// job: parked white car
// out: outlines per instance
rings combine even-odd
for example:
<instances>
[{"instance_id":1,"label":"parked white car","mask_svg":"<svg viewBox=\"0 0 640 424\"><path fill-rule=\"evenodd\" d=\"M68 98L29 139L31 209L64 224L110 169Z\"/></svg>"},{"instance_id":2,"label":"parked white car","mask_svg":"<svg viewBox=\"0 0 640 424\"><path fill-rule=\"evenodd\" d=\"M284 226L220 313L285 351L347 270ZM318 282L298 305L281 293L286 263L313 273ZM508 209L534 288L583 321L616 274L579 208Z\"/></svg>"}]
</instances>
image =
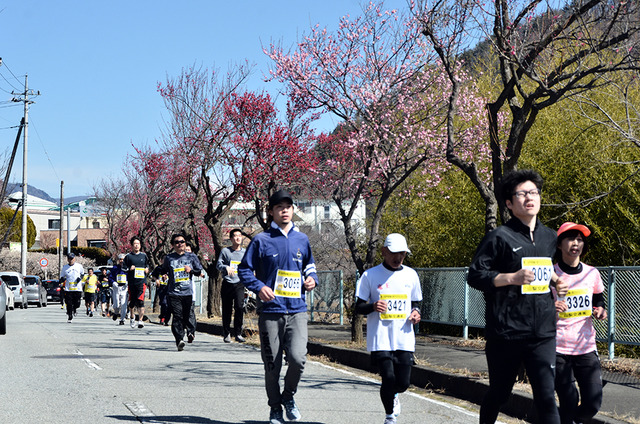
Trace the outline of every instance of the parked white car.
<instances>
[{"instance_id":1,"label":"parked white car","mask_svg":"<svg viewBox=\"0 0 640 424\"><path fill-rule=\"evenodd\" d=\"M4 272L0 272L0 278L10 287L13 292L15 298L14 300L15 304L18 304L21 309L28 308L27 292L26 287L22 273L11 271L6 271Z\"/></svg>"},{"instance_id":2,"label":"parked white car","mask_svg":"<svg viewBox=\"0 0 640 424\"><path fill-rule=\"evenodd\" d=\"M15 297L12 290L5 284L3 284L4 290L5 288L6 298L6 310L14 310L15 306Z\"/></svg>"},{"instance_id":3,"label":"parked white car","mask_svg":"<svg viewBox=\"0 0 640 424\"><path fill-rule=\"evenodd\" d=\"M0 308L0 335L6 334L6 319L7 313L6 308ZM6 305L6 288L5 290L6 285L4 281L0 279L0 304L5 303Z\"/></svg>"}]
</instances>

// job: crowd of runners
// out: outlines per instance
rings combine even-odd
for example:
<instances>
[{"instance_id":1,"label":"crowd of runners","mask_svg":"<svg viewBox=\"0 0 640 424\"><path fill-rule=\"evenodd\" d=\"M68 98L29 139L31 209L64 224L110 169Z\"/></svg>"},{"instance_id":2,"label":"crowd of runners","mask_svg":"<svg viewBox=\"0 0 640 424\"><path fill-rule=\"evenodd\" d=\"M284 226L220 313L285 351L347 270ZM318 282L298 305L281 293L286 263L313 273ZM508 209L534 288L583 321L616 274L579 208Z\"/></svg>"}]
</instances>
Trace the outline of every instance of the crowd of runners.
<instances>
[{"instance_id":1,"label":"crowd of runners","mask_svg":"<svg viewBox=\"0 0 640 424\"><path fill-rule=\"evenodd\" d=\"M543 225L538 218L543 179L532 170L510 172L502 179L502 197L513 218L484 236L469 267L468 284L484 293L486 307L486 356L489 372L489 390L480 408L480 423L495 423L501 407L507 401L522 364L532 387L538 422L548 424L572 424L587 421L597 413L602 401L601 373L592 318L605 319L603 285L597 270L581 262L590 230L585 226L568 222L555 231ZM253 237L245 250L241 229L232 229L229 234L231 246L222 250L216 265L223 278L222 293L223 342L244 342L242 301L245 287L258 296L258 325L270 424L301 420L302 414L294 399L305 367L307 348L307 309L305 295L317 286L318 278L309 240L293 222L293 197L281 189L270 197L268 205L270 229ZM182 234L174 234L171 239L173 251L166 255L162 264L151 271L139 237L131 238L131 253L118 255L116 263L109 271L102 269L98 275L76 263L74 254L70 252L60 280L64 285L68 322L72 322L84 293L86 314L92 318L98 300L102 316L110 316L122 326L128 318L132 328L144 328L144 299L148 278L155 281L160 310L160 324L171 326L178 352L194 341L196 328L193 276L201 275L202 266ZM401 411L398 394L408 390L415 349L414 325L420 323L422 294L418 274L403 263L410 250L403 234L392 233L385 238L381 251L382 263L364 272L357 283L355 312L367 316L367 349L381 377L380 395L385 424L396 424ZM284 354L287 365L282 389L280 383ZM561 402L557 407L555 393Z\"/></svg>"}]
</instances>

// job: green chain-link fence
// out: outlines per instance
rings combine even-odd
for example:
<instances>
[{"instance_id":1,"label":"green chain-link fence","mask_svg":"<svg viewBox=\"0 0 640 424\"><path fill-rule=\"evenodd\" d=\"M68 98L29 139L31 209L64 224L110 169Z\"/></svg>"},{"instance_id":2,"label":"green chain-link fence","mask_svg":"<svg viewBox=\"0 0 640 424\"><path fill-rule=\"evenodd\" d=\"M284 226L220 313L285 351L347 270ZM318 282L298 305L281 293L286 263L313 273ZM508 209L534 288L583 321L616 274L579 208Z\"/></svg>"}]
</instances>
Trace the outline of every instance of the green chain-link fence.
<instances>
[{"instance_id":1,"label":"green chain-link fence","mask_svg":"<svg viewBox=\"0 0 640 424\"><path fill-rule=\"evenodd\" d=\"M319 285L306 296L311 322L326 322L344 324L344 284L342 271L318 271L317 273L319 280Z\"/></svg>"},{"instance_id":2,"label":"green chain-link fence","mask_svg":"<svg viewBox=\"0 0 640 424\"><path fill-rule=\"evenodd\" d=\"M483 295L480 291L470 288L466 283L468 268L417 268L422 285L423 299L421 307L422 321L443 324L461 326L466 339L469 327L484 328L485 324L484 314L485 306ZM614 344L640 345L640 267L603 267L599 269L606 289L604 294L609 317L604 321L594 320L598 341L607 343L610 360L614 357ZM318 271L320 283L307 297L311 321L330 322L343 324L345 303L343 275L341 271Z\"/></svg>"}]
</instances>

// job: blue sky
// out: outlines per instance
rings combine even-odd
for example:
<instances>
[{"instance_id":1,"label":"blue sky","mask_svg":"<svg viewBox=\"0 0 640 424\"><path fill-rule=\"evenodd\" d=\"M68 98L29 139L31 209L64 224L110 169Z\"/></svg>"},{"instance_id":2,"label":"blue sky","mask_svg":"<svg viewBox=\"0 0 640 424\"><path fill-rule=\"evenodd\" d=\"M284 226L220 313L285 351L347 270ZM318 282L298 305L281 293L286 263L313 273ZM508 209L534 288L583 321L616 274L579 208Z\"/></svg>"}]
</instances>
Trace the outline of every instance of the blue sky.
<instances>
[{"instance_id":1,"label":"blue sky","mask_svg":"<svg viewBox=\"0 0 640 424\"><path fill-rule=\"evenodd\" d=\"M104 2L81 0L0 0L0 56L4 60L0 70L0 151L9 150L12 146L23 110L22 103L6 103L13 97L10 92L24 90L24 75L28 74L29 88L41 93L30 107L28 147L28 183L59 198L60 180L64 181L65 197L91 194L94 186L102 177L119 177L125 157L137 146L154 143L160 137L167 115L161 98L156 89L158 83L179 75L182 69L193 65L226 71L229 65L247 60L255 65L255 72L249 85L250 89L265 90L275 95L280 87L274 82L266 83L262 81L271 63L261 50L272 41L291 46L316 23L334 30L343 15L357 16L362 9L360 0L271 1L163 0L113 0ZM18 182L22 179L22 145L9 181ZM406 0L387 0L384 8L406 8ZM328 127L334 124L326 120L321 124Z\"/></svg>"}]
</instances>

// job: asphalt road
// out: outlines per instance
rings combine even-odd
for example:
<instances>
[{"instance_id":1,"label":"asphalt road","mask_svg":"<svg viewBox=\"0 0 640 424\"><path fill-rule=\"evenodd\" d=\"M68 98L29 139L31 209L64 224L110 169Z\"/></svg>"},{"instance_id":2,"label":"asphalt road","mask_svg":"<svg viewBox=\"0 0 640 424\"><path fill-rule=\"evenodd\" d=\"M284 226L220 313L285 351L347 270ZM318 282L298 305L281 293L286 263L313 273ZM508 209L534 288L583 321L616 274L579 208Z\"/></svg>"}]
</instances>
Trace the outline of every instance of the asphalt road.
<instances>
[{"instance_id":1,"label":"asphalt road","mask_svg":"<svg viewBox=\"0 0 640 424\"><path fill-rule=\"evenodd\" d=\"M188 344L184 351L178 352L169 328L147 323L144 329L131 329L129 325L119 326L110 319L97 316L89 319L81 310L71 325L57 303L44 308L9 311L7 335L0 338L0 423L118 423L129 422L162 423L254 424L268 422L268 409L264 388L262 363L258 349L247 345L222 343L221 338L198 333L194 344ZM384 414L379 398L377 381L309 360L296 399L303 416L301 423L316 424L323 423L374 424L384 422ZM477 423L477 415L457 406L410 393L401 394L402 413L397 421L401 424Z\"/></svg>"}]
</instances>

